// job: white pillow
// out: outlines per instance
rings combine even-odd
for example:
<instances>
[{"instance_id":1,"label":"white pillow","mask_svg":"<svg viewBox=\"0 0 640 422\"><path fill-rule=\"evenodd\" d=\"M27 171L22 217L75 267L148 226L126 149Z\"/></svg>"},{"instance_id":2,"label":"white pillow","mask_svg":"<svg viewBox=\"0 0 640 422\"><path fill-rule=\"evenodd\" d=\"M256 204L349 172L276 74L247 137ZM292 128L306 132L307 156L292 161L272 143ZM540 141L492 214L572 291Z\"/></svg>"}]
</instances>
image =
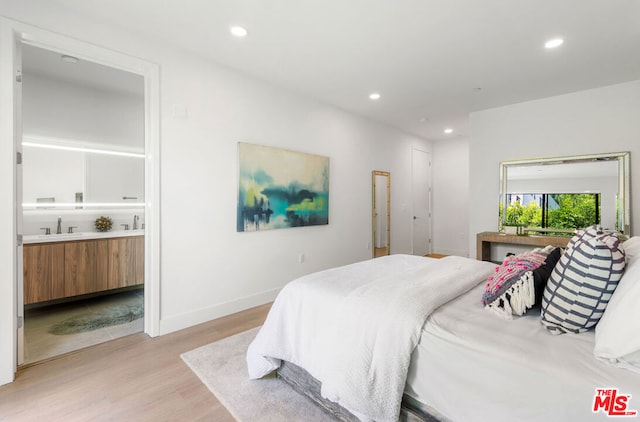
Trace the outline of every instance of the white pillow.
<instances>
[{"instance_id":1,"label":"white pillow","mask_svg":"<svg viewBox=\"0 0 640 422\"><path fill-rule=\"evenodd\" d=\"M630 262L631 260L636 259L640 257L640 236L636 236L628 239L622 244L622 248L625 253L627 262Z\"/></svg>"},{"instance_id":2,"label":"white pillow","mask_svg":"<svg viewBox=\"0 0 640 422\"><path fill-rule=\"evenodd\" d=\"M624 273L602 317L595 328L595 344L594 353L595 357L609 364L625 368L640 373L640 260L637 255L627 263ZM637 239L633 238L625 241L624 246L633 239ZM636 240L630 246L637 242L640 248L640 243Z\"/></svg>"}]
</instances>

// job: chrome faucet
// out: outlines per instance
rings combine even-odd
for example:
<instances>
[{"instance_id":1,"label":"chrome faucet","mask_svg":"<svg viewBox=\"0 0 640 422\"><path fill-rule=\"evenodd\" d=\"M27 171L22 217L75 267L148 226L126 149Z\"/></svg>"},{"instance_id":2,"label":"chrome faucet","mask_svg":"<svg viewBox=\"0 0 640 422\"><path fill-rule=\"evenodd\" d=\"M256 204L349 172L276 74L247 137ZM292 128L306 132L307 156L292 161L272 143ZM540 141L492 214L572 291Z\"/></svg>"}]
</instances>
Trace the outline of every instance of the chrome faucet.
<instances>
[{"instance_id":1,"label":"chrome faucet","mask_svg":"<svg viewBox=\"0 0 640 422\"><path fill-rule=\"evenodd\" d=\"M62 234L62 228L61 221L61 217L58 217L57 224L56 234Z\"/></svg>"},{"instance_id":2,"label":"chrome faucet","mask_svg":"<svg viewBox=\"0 0 640 422\"><path fill-rule=\"evenodd\" d=\"M138 223L139 217L138 215L134 215L133 222L132 230L137 230L138 228Z\"/></svg>"}]
</instances>

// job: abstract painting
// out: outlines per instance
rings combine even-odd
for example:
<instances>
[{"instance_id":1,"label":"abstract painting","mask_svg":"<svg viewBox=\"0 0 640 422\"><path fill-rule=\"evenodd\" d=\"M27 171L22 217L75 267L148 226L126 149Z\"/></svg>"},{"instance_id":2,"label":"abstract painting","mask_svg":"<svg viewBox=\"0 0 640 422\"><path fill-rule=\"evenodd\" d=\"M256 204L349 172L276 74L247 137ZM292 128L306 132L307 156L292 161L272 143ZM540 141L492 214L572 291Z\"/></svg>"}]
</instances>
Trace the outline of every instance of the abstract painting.
<instances>
[{"instance_id":1,"label":"abstract painting","mask_svg":"<svg viewBox=\"0 0 640 422\"><path fill-rule=\"evenodd\" d=\"M237 214L237 231L242 232L328 224L329 204L329 157L245 143L238 143L239 175Z\"/></svg>"}]
</instances>

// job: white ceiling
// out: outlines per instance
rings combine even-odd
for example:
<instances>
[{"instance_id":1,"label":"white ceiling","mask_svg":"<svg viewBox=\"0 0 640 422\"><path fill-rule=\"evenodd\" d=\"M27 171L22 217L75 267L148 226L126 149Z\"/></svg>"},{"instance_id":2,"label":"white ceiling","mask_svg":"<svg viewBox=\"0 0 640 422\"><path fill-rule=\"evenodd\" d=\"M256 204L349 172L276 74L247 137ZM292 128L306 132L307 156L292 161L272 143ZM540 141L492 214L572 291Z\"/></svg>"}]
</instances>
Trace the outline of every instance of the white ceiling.
<instances>
[{"instance_id":1,"label":"white ceiling","mask_svg":"<svg viewBox=\"0 0 640 422\"><path fill-rule=\"evenodd\" d=\"M132 95L142 99L144 95L144 81L142 76L110 67L84 60L80 60L76 63L70 63L62 60L62 55L59 53L25 44L22 48L22 70L25 75L30 74L89 87L95 89L109 91L127 95Z\"/></svg>"},{"instance_id":2,"label":"white ceiling","mask_svg":"<svg viewBox=\"0 0 640 422\"><path fill-rule=\"evenodd\" d=\"M640 79L640 0L219 0L48 0L46 4L75 12L101 23L192 52L242 72L365 117L382 122L427 139L438 140L468 135L468 114L473 111L633 80ZM228 34L230 25L243 25L249 32L247 38L237 39ZM557 35L564 38L564 45L554 50L545 50L544 42ZM368 94L375 91L383 97L375 102L368 99ZM442 132L445 127L452 127L455 131L448 136Z\"/></svg>"}]
</instances>

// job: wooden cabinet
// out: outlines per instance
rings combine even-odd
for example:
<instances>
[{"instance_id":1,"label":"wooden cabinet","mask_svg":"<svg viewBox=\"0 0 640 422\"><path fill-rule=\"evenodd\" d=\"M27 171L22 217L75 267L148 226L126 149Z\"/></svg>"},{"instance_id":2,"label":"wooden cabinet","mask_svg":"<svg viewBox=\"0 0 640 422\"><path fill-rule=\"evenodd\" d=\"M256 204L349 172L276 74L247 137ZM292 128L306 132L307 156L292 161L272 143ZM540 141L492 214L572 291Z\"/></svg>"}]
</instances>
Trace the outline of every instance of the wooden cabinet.
<instances>
[{"instance_id":1,"label":"wooden cabinet","mask_svg":"<svg viewBox=\"0 0 640 422\"><path fill-rule=\"evenodd\" d=\"M552 236L520 235L506 234L495 232L482 232L477 234L477 260L489 261L491 258L491 244L498 244L528 245L534 247L543 247L550 245L557 247L566 247L571 237L567 236Z\"/></svg>"},{"instance_id":2,"label":"wooden cabinet","mask_svg":"<svg viewBox=\"0 0 640 422\"><path fill-rule=\"evenodd\" d=\"M108 288L111 289L125 287L143 283L144 279L144 239L140 237L129 237L127 238L114 238L108 240L108 246L106 249L108 265Z\"/></svg>"},{"instance_id":3,"label":"wooden cabinet","mask_svg":"<svg viewBox=\"0 0 640 422\"><path fill-rule=\"evenodd\" d=\"M144 237L140 236L124 237L24 245L23 251L24 281L24 303L28 304L137 285L144 283Z\"/></svg>"},{"instance_id":4,"label":"wooden cabinet","mask_svg":"<svg viewBox=\"0 0 640 422\"><path fill-rule=\"evenodd\" d=\"M64 267L64 275L65 297L80 295L99 291L97 281L98 277L97 256L98 242L104 242L101 240L87 240L83 241L64 242L64 249L65 258Z\"/></svg>"},{"instance_id":5,"label":"wooden cabinet","mask_svg":"<svg viewBox=\"0 0 640 422\"><path fill-rule=\"evenodd\" d=\"M25 245L23 252L24 282L24 300L25 304L61 298L65 296L64 287L64 244L52 243L54 244L43 244Z\"/></svg>"}]
</instances>

